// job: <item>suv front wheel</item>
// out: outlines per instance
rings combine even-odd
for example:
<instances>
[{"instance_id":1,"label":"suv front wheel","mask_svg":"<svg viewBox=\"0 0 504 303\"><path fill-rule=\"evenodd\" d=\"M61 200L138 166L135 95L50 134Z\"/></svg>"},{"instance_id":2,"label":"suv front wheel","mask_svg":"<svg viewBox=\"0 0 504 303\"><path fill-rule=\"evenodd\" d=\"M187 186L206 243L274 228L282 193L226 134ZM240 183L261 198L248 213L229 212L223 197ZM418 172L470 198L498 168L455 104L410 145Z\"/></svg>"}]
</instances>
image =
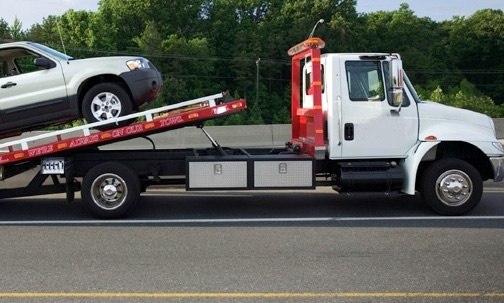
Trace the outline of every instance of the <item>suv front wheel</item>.
<instances>
[{"instance_id":1,"label":"suv front wheel","mask_svg":"<svg viewBox=\"0 0 504 303\"><path fill-rule=\"evenodd\" d=\"M101 83L94 86L85 94L82 105L82 109L83 117L86 119L87 123L91 123L113 119L133 113L132 102L130 96L123 87L114 83ZM114 124L113 124L96 127L103 131L117 126ZM123 126L128 124L132 121L122 121L118 126Z\"/></svg>"}]
</instances>

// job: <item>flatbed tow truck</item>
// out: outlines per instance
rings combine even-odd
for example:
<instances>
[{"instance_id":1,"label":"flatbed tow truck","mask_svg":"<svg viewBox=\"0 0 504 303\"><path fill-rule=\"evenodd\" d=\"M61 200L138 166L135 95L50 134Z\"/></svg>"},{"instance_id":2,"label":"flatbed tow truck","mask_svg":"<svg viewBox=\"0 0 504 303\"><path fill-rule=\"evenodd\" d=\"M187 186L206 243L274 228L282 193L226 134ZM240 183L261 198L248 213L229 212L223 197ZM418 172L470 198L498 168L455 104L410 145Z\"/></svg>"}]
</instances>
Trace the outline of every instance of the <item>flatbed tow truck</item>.
<instances>
[{"instance_id":1,"label":"flatbed tow truck","mask_svg":"<svg viewBox=\"0 0 504 303\"><path fill-rule=\"evenodd\" d=\"M9 141L0 146L0 182L0 199L58 193L65 193L68 201L74 200L75 192L80 191L82 200L94 214L102 218L117 218L126 216L140 199L140 194L153 185L185 185L186 190L212 191L219 190L312 189L318 186L331 186L339 192L394 192L411 195L419 191L429 206L439 214L460 215L472 210L481 200L483 180L503 181L504 177L504 150L496 138L492 120L484 115L420 101L402 69L402 63L398 54L320 54L325 42L319 38L309 38L288 50L292 60L292 92L291 101L292 139L283 148L226 148L219 145L203 127L204 121L244 111L247 106L245 99L228 100L222 93L125 116L112 121L106 121ZM136 150L99 150L99 146L188 126L200 127L210 141L211 147L204 149L164 149ZM34 168L39 171L26 186L19 188L2 188L2 181ZM92 130L99 126L139 118L143 121L103 131ZM461 134L453 129L465 129Z\"/></svg>"}]
</instances>

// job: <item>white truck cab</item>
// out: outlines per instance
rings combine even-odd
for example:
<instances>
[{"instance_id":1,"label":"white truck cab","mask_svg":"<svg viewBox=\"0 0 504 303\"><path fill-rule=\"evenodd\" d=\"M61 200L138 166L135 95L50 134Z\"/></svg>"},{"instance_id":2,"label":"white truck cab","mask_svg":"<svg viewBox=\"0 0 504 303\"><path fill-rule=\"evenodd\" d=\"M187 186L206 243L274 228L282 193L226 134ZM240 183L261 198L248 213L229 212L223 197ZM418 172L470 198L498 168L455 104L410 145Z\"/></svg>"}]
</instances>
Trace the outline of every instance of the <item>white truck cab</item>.
<instances>
[{"instance_id":1,"label":"white truck cab","mask_svg":"<svg viewBox=\"0 0 504 303\"><path fill-rule=\"evenodd\" d=\"M432 102L420 100L413 86L402 69L402 63L399 54L381 53L334 53L320 54L318 48L323 48L324 42L316 37L303 42L304 46L290 52L292 59L301 61L302 70L300 78L299 108L293 116L294 125L301 115L322 108L322 126L309 126L304 130L299 131L293 126L294 139L300 142L300 149L311 150L308 146L317 140L310 140L310 129L319 129L319 133L323 134L322 144L311 147L317 159L324 159L342 168L335 174L341 190L360 191L373 188L377 178L387 180L390 170L382 167L398 167L403 173L400 192L412 195L419 189L428 204L437 211L444 214L458 214L467 212L479 202L482 192L482 180L502 181L504 177L504 148L497 139L492 119L485 115ZM352 181L344 181L346 169ZM310 125L310 118L304 116L305 124ZM320 106L315 100L320 91ZM315 90L320 82L320 90ZM298 101L294 95L293 102ZM293 88L293 95L297 94Z\"/></svg>"}]
</instances>

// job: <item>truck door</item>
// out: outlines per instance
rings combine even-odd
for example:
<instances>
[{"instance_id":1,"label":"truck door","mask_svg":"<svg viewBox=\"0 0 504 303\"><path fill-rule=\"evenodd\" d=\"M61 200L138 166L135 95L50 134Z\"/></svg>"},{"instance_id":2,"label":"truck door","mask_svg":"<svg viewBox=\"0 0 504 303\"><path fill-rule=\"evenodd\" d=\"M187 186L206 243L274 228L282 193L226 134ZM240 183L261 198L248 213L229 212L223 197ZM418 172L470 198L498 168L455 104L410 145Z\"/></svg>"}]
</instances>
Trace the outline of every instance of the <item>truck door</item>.
<instances>
[{"instance_id":1,"label":"truck door","mask_svg":"<svg viewBox=\"0 0 504 303\"><path fill-rule=\"evenodd\" d=\"M341 123L342 143L341 158L404 158L408 150L417 142L418 134L418 124L417 105L410 96L404 94L405 99L401 108L393 105L388 94L388 71L390 62L385 60L360 60L358 56L341 61L340 72L342 81L341 90Z\"/></svg>"}]
</instances>

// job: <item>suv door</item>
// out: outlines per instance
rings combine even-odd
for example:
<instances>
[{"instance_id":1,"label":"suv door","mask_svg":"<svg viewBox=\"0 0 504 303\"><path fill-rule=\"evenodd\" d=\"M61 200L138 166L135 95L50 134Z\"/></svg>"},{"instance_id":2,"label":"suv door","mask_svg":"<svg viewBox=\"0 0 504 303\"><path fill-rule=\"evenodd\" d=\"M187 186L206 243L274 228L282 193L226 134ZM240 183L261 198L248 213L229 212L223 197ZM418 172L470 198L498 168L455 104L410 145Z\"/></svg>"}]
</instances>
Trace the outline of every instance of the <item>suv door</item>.
<instances>
[{"instance_id":1,"label":"suv door","mask_svg":"<svg viewBox=\"0 0 504 303\"><path fill-rule=\"evenodd\" d=\"M0 60L2 67L2 75L0 75L0 133L17 128L28 129L33 124L43 124L60 118L69 107L65 82L60 64L59 62L49 59L51 64L49 68L42 68L35 65L34 60L43 56L30 49L21 47L0 49Z\"/></svg>"}]
</instances>

